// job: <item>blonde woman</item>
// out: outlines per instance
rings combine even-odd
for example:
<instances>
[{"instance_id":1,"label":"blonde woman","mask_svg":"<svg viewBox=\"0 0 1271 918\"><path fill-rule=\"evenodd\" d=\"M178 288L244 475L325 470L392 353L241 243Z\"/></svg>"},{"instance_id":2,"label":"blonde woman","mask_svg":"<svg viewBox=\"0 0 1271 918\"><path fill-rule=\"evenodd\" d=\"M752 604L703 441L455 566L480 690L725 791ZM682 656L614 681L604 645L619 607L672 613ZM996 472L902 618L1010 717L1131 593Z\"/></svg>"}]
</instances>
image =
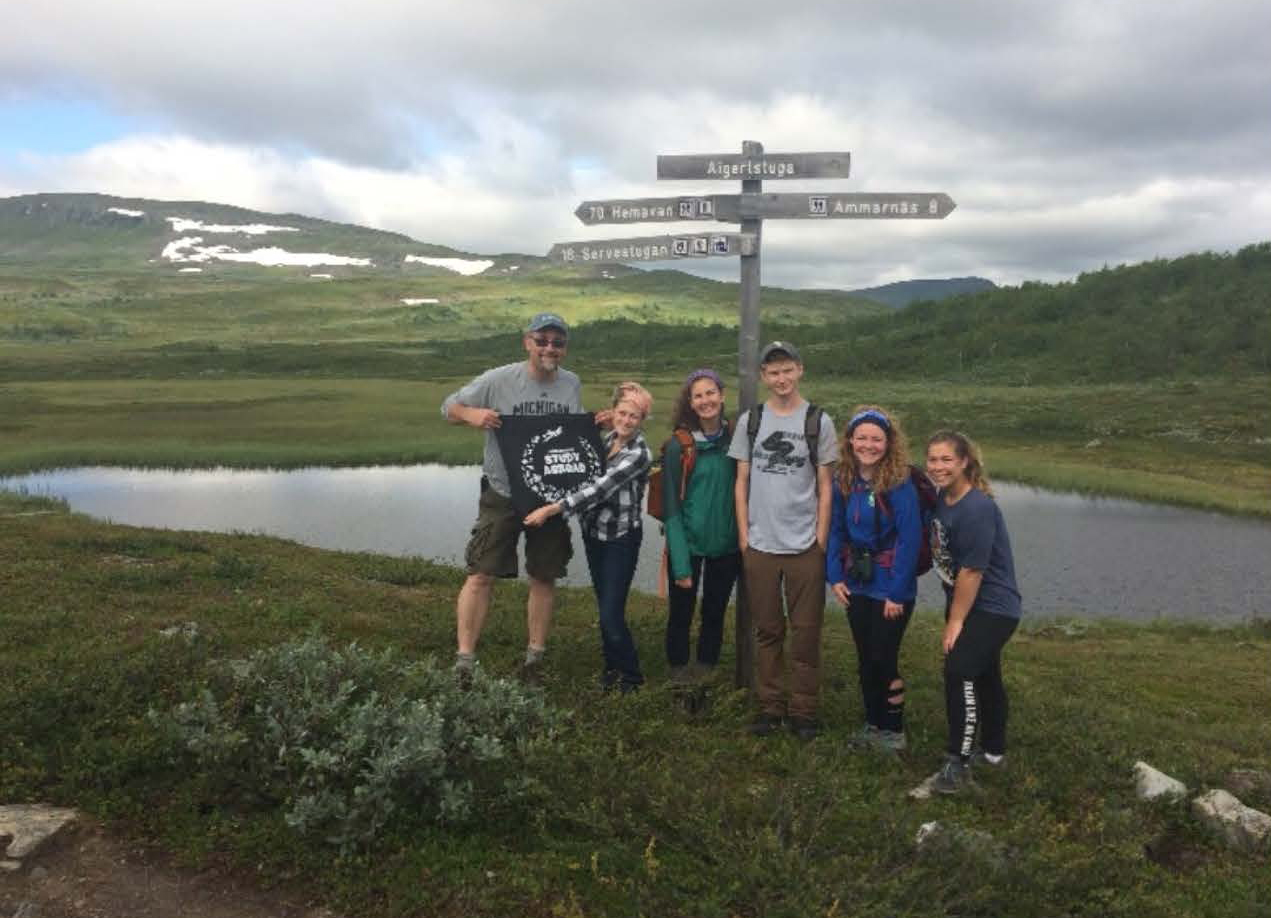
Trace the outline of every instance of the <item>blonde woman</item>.
<instances>
[{"instance_id":1,"label":"blonde woman","mask_svg":"<svg viewBox=\"0 0 1271 918\"><path fill-rule=\"evenodd\" d=\"M557 502L545 505L528 514L523 523L528 527L539 527L556 515L579 517L589 570L598 607L603 657L602 687L630 692L644 683L635 644L625 618L625 606L638 559L642 536L642 513L644 493L653 458L640 428L652 409L652 395L636 382L623 382L614 391L611 428L603 440L607 460L605 473Z\"/></svg>"}]
</instances>

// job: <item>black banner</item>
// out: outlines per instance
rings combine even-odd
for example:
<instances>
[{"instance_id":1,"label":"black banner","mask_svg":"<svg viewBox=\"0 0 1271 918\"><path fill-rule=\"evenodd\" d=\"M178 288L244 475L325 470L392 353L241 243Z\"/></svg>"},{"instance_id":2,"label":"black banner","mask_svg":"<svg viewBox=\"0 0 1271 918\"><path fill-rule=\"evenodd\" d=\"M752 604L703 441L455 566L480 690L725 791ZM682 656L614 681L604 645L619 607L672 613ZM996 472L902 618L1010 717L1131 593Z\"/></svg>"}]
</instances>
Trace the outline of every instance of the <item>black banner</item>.
<instances>
[{"instance_id":1,"label":"black banner","mask_svg":"<svg viewBox=\"0 0 1271 918\"><path fill-rule=\"evenodd\" d=\"M496 436L509 479L512 500L519 513L527 514L545 504L557 501L587 482L600 477L604 470L603 447L592 414L558 414L542 416L502 416Z\"/></svg>"}]
</instances>

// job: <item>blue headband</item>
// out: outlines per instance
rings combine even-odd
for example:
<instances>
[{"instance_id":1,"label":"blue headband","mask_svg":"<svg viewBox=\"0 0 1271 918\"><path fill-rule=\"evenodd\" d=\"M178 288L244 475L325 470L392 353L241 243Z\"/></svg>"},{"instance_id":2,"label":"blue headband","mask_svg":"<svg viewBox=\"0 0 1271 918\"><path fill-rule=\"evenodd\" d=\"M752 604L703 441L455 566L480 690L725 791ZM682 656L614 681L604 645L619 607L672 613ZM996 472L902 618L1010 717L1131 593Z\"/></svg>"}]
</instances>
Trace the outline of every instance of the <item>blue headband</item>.
<instances>
[{"instance_id":1,"label":"blue headband","mask_svg":"<svg viewBox=\"0 0 1271 918\"><path fill-rule=\"evenodd\" d=\"M872 409L866 409L853 416L848 423L848 430L850 434L860 423L867 422L872 422L879 426L886 432L890 432L891 428L891 424L887 417L880 412Z\"/></svg>"}]
</instances>

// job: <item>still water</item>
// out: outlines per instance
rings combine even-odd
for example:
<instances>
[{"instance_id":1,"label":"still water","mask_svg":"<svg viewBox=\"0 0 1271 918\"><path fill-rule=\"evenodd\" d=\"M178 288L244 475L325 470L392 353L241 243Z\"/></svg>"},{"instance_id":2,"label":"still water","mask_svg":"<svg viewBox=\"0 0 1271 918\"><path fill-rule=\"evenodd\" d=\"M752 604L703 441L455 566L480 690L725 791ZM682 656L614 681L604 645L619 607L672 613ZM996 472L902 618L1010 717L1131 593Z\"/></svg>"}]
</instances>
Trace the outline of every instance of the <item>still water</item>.
<instances>
[{"instance_id":1,"label":"still water","mask_svg":"<svg viewBox=\"0 0 1271 918\"><path fill-rule=\"evenodd\" d=\"M63 497L75 511L118 523L161 528L271 534L321 548L425 557L460 565L468 532L475 516L480 473L477 467L427 466L287 470L147 470L89 467L0 479L0 488ZM1266 571L1271 552L1271 523L1117 499L1094 498L997 483L995 489L1010 530L1027 617L1112 617L1137 620L1172 618L1228 623L1271 617L1271 580ZM662 547L658 524L648 518L635 588L655 591ZM944 601L933 573L920 580L920 602L935 605ZM567 582L590 585L578 538Z\"/></svg>"}]
</instances>

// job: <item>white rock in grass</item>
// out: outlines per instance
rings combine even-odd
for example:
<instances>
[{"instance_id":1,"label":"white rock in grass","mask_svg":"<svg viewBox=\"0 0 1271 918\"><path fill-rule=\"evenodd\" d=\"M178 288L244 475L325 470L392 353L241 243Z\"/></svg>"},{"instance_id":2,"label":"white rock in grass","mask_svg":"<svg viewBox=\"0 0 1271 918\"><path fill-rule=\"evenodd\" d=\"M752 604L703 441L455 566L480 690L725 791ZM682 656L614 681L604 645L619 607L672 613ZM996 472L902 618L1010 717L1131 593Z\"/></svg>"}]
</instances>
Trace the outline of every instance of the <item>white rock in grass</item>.
<instances>
[{"instance_id":1,"label":"white rock in grass","mask_svg":"<svg viewBox=\"0 0 1271 918\"><path fill-rule=\"evenodd\" d=\"M1230 847L1250 853L1266 848L1271 842L1271 816L1246 806L1237 798L1225 790L1215 789L1199 796L1192 803L1193 812L1199 820L1224 839Z\"/></svg>"},{"instance_id":2,"label":"white rock in grass","mask_svg":"<svg viewBox=\"0 0 1271 918\"><path fill-rule=\"evenodd\" d=\"M12 859L20 859L28 856L68 825L79 817L75 810L37 804L0 806L0 836L9 836L11 840L3 856Z\"/></svg>"},{"instance_id":3,"label":"white rock in grass","mask_svg":"<svg viewBox=\"0 0 1271 918\"><path fill-rule=\"evenodd\" d=\"M926 800L931 798L934 792L934 784L939 775L939 771L932 774L907 792L907 796L911 799L916 800ZM927 825L935 825L933 824L926 824L923 828Z\"/></svg>"},{"instance_id":4,"label":"white rock in grass","mask_svg":"<svg viewBox=\"0 0 1271 918\"><path fill-rule=\"evenodd\" d=\"M1006 847L987 832L963 827L959 825L932 821L921 825L915 837L915 846L920 856L947 856L952 855L972 859L994 870L1003 869L1009 862L1009 853Z\"/></svg>"},{"instance_id":5,"label":"white rock in grass","mask_svg":"<svg viewBox=\"0 0 1271 918\"><path fill-rule=\"evenodd\" d=\"M1187 787L1181 782L1155 769L1144 761L1137 761L1134 766L1138 798L1143 800L1172 799L1181 799L1188 794Z\"/></svg>"}]
</instances>

